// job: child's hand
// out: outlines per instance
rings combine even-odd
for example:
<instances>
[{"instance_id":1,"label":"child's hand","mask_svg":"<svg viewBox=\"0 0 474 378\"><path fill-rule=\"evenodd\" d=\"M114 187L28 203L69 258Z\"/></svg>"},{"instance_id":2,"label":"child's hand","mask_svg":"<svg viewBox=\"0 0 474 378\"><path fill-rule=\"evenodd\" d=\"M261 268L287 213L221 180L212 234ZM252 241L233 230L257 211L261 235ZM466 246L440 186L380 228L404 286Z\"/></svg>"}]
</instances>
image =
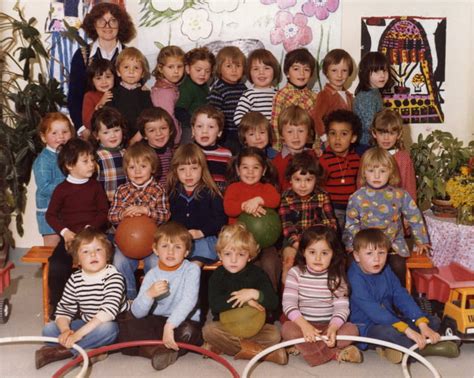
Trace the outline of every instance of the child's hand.
<instances>
[{"instance_id":1,"label":"child's hand","mask_svg":"<svg viewBox=\"0 0 474 378\"><path fill-rule=\"evenodd\" d=\"M193 239L199 239L204 238L204 235L202 231L201 230L191 229L187 231L191 234L191 235Z\"/></svg>"},{"instance_id":2,"label":"child's hand","mask_svg":"<svg viewBox=\"0 0 474 378\"><path fill-rule=\"evenodd\" d=\"M227 300L227 303L231 303L234 302L232 306L233 308L237 307L241 307L246 303L252 299L256 301L258 300L260 294L258 290L254 289L240 289L242 290L232 292L229 300Z\"/></svg>"},{"instance_id":3,"label":"child's hand","mask_svg":"<svg viewBox=\"0 0 474 378\"><path fill-rule=\"evenodd\" d=\"M169 288L168 281L164 280L160 280L155 282L148 288L147 293L149 297L154 298L158 297L168 292Z\"/></svg>"},{"instance_id":4,"label":"child's hand","mask_svg":"<svg viewBox=\"0 0 474 378\"><path fill-rule=\"evenodd\" d=\"M143 138L140 132L137 132L129 141L129 146L130 146L142 140Z\"/></svg>"},{"instance_id":5,"label":"child's hand","mask_svg":"<svg viewBox=\"0 0 474 378\"><path fill-rule=\"evenodd\" d=\"M68 338L74 333L74 331L70 329L68 329L64 331L58 336L58 341L62 346L66 347L66 343Z\"/></svg>"},{"instance_id":6,"label":"child's hand","mask_svg":"<svg viewBox=\"0 0 474 378\"><path fill-rule=\"evenodd\" d=\"M252 215L257 216L261 216L265 214L266 212L264 208L263 210L264 201L262 197L255 197L253 198L243 202L241 206L241 209L245 212Z\"/></svg>"},{"instance_id":7,"label":"child's hand","mask_svg":"<svg viewBox=\"0 0 474 378\"><path fill-rule=\"evenodd\" d=\"M77 234L71 231L72 230L67 229L64 233L63 238L64 238L66 250L69 250L71 244L76 235Z\"/></svg>"},{"instance_id":8,"label":"child's hand","mask_svg":"<svg viewBox=\"0 0 474 378\"><path fill-rule=\"evenodd\" d=\"M111 91L110 90L106 92L105 92L98 103L97 104L95 108L95 110L97 110L101 108L114 97Z\"/></svg>"},{"instance_id":9,"label":"child's hand","mask_svg":"<svg viewBox=\"0 0 474 378\"><path fill-rule=\"evenodd\" d=\"M426 345L426 340L424 336L423 335L408 327L405 331L405 335L410 339L414 341L418 346L418 347L421 351Z\"/></svg>"},{"instance_id":10,"label":"child's hand","mask_svg":"<svg viewBox=\"0 0 474 378\"><path fill-rule=\"evenodd\" d=\"M304 338L306 342L314 342L318 341L317 338L321 335L321 331L316 328L308 322L306 321L299 325L301 326L300 327Z\"/></svg>"},{"instance_id":11,"label":"child's hand","mask_svg":"<svg viewBox=\"0 0 474 378\"><path fill-rule=\"evenodd\" d=\"M131 206L127 208L122 212L122 218L129 217L134 217L143 215L148 216L149 214L149 209L145 206Z\"/></svg>"},{"instance_id":12,"label":"child's hand","mask_svg":"<svg viewBox=\"0 0 474 378\"><path fill-rule=\"evenodd\" d=\"M84 128L80 135L79 134L80 139L85 140L83 141L88 141L89 138L91 134L91 132L88 128Z\"/></svg>"},{"instance_id":13,"label":"child's hand","mask_svg":"<svg viewBox=\"0 0 474 378\"><path fill-rule=\"evenodd\" d=\"M431 247L431 245L429 244L417 244L415 247L414 252L417 254L421 255L423 254L430 255Z\"/></svg>"},{"instance_id":14,"label":"child's hand","mask_svg":"<svg viewBox=\"0 0 474 378\"><path fill-rule=\"evenodd\" d=\"M324 342L326 342L327 346L331 348L335 346L336 345L336 341L337 327L333 325L329 325L328 330L327 328L326 335L328 339Z\"/></svg>"},{"instance_id":15,"label":"child's hand","mask_svg":"<svg viewBox=\"0 0 474 378\"><path fill-rule=\"evenodd\" d=\"M171 323L166 323L164 327L163 336L163 342L166 348L175 350L179 350L179 348L175 341L174 336L174 329Z\"/></svg>"},{"instance_id":16,"label":"child's hand","mask_svg":"<svg viewBox=\"0 0 474 378\"><path fill-rule=\"evenodd\" d=\"M435 343L439 342L441 337L439 333L430 328L427 323L420 323L419 327L421 335L427 339L430 339L432 344L437 344Z\"/></svg>"},{"instance_id":17,"label":"child's hand","mask_svg":"<svg viewBox=\"0 0 474 378\"><path fill-rule=\"evenodd\" d=\"M252 299L247 302L247 305L256 309L261 312L265 311L265 308L261 305L255 300Z\"/></svg>"},{"instance_id":18,"label":"child's hand","mask_svg":"<svg viewBox=\"0 0 474 378\"><path fill-rule=\"evenodd\" d=\"M79 332L74 332L68 336L64 345L67 348L72 348L73 345L82 339L83 336L78 333Z\"/></svg>"}]
</instances>

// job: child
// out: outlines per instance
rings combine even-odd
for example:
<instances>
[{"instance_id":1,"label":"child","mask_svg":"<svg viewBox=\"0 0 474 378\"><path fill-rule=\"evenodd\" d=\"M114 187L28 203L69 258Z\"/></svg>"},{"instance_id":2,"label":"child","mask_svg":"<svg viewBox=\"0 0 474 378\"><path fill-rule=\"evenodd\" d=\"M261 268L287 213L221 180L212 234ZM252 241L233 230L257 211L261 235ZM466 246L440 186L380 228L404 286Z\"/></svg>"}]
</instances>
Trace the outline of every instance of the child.
<instances>
[{"instance_id":1,"label":"child","mask_svg":"<svg viewBox=\"0 0 474 378\"><path fill-rule=\"evenodd\" d=\"M131 310L133 317L120 323L119 342L142 340L163 340L164 344L157 346L142 346L125 350L123 354L137 355L151 359L151 363L154 369L162 370L176 361L178 357L184 355L187 351L179 349L176 343L181 342L196 345L202 345L201 327L199 323L199 310L197 306L198 295L200 284L200 271L199 267L185 259L191 249L192 238L186 227L174 222L169 222L159 227L154 238L153 251L158 256L157 265L146 274L138 296L133 302Z\"/></svg>"},{"instance_id":2,"label":"child","mask_svg":"<svg viewBox=\"0 0 474 378\"><path fill-rule=\"evenodd\" d=\"M224 213L222 195L214 182L208 169L205 156L200 148L194 144L186 144L179 147L174 154L171 163L171 169L167 181L169 196L171 219L185 226L191 235L194 242L189 258L191 260L200 266L215 262L217 258L215 247L218 234L223 225L227 223L227 217Z\"/></svg>"},{"instance_id":3,"label":"child","mask_svg":"<svg viewBox=\"0 0 474 378\"><path fill-rule=\"evenodd\" d=\"M334 229L321 225L307 228L301 236L301 240L296 257L297 265L289 270L285 285L282 302L283 311L290 321L284 323L281 330L283 339L290 340L304 337L306 343L295 345L310 366L315 366L333 360L358 363L362 362L362 354L357 347L350 345L350 341L336 341L336 335L358 336L357 326L347 321L349 314L349 293L345 271L345 253ZM327 341L318 341L316 337L327 336Z\"/></svg>"},{"instance_id":4,"label":"child","mask_svg":"<svg viewBox=\"0 0 474 378\"><path fill-rule=\"evenodd\" d=\"M282 252L283 257L282 282L285 283L287 272L293 266L295 257L298 249L302 232L309 227L318 224L323 224L337 230L337 221L335 217L332 205L328 194L319 188L322 180L324 172L313 156L306 152L303 152L295 155L289 164L286 170L286 179L290 183L291 187L282 193L282 199L279 211L282 223L283 233L285 240L284 244L285 246Z\"/></svg>"},{"instance_id":5,"label":"child","mask_svg":"<svg viewBox=\"0 0 474 378\"><path fill-rule=\"evenodd\" d=\"M192 141L191 128L191 117L197 108L207 103L206 99L209 93L209 88L208 83L215 66L215 56L205 47L199 47L191 50L185 54L184 61L186 74L179 86L179 97L175 107L175 116L180 123L182 128L181 144L185 144Z\"/></svg>"},{"instance_id":6,"label":"child","mask_svg":"<svg viewBox=\"0 0 474 378\"><path fill-rule=\"evenodd\" d=\"M238 131L237 126L234 122L234 115L239 99L247 88L242 81L246 61L245 56L239 48L234 46L226 46L219 51L216 58L216 74L218 79L213 85L208 97L208 103L224 113L225 120L222 138L222 145L230 149L234 155L241 149L238 140Z\"/></svg>"},{"instance_id":7,"label":"child","mask_svg":"<svg viewBox=\"0 0 474 378\"><path fill-rule=\"evenodd\" d=\"M155 180L154 175L158 168L159 163L156 154L151 147L138 143L129 147L125 152L123 162L124 168L129 181L118 188L107 217L113 226L117 226L125 217L144 216L151 217L159 225L167 221L170 217L168 200L165 189ZM134 299L137 294L135 278L134 273L138 266L138 260L126 257L116 246L113 263L117 268L125 277L127 288L127 299ZM156 263L156 256L152 253L143 259L145 275Z\"/></svg>"},{"instance_id":8,"label":"child","mask_svg":"<svg viewBox=\"0 0 474 378\"><path fill-rule=\"evenodd\" d=\"M112 99L112 90L114 86L115 76L115 69L113 63L106 59L94 59L87 68L87 85L88 91L85 93L83 102L82 111L83 128L79 129L78 133L85 140L89 138L91 131L91 121L94 111L99 109Z\"/></svg>"},{"instance_id":9,"label":"child","mask_svg":"<svg viewBox=\"0 0 474 378\"><path fill-rule=\"evenodd\" d=\"M266 208L277 209L280 203L280 195L275 186L276 182L276 174L273 167L260 149L253 147L245 147L239 154L232 163L229 170L229 182L231 182L224 195L224 208L225 212L229 218L229 224L236 223L239 215L244 212L255 217L260 217L266 214ZM275 248L271 247L263 250L259 257L258 265L268 274L275 290L278 286L281 263L280 259Z\"/></svg>"},{"instance_id":10,"label":"child","mask_svg":"<svg viewBox=\"0 0 474 378\"><path fill-rule=\"evenodd\" d=\"M35 160L33 164L33 170L37 189L36 192L36 214L39 231L43 238L43 245L55 247L60 242L60 237L46 221L45 215L54 190L65 178L64 174L58 166L58 148L67 142L73 136L75 131L68 117L61 113L57 112L47 113L42 119L38 127L38 132L42 142L45 144L45 147Z\"/></svg>"},{"instance_id":11,"label":"child","mask_svg":"<svg viewBox=\"0 0 474 378\"><path fill-rule=\"evenodd\" d=\"M440 334L436 332L439 328L440 322L439 318L423 313L406 290L395 276L390 266L386 266L387 256L392 247L392 243L383 231L375 228L368 228L358 232L355 237L353 243L355 261L351 265L348 272L348 277L351 287L350 304L351 314L350 319L352 323L357 324L360 335L387 341L409 348L415 343L419 346L421 355L441 355L450 354L456 356L460 353L457 345L451 341L444 341L435 346L427 345L426 339L430 339L434 345L440 341ZM401 362L403 355L401 351L377 348L378 353L395 363ZM362 343L361 348L365 349L366 345Z\"/></svg>"},{"instance_id":12,"label":"child","mask_svg":"<svg viewBox=\"0 0 474 378\"><path fill-rule=\"evenodd\" d=\"M239 127L239 140L242 146L255 147L263 150L267 158L271 160L275 158L278 152L272 147L272 131L268 119L261 113L253 111L250 111L243 116Z\"/></svg>"},{"instance_id":13,"label":"child","mask_svg":"<svg viewBox=\"0 0 474 378\"><path fill-rule=\"evenodd\" d=\"M313 74L316 67L316 61L306 48L299 48L287 53L285 57L283 70L288 82L283 88L276 93L273 103L272 112L271 123L274 135L273 146L276 150L280 151L283 146L281 131L279 124L280 115L284 109L291 105L297 105L309 112L313 108L317 98L317 94L307 87L309 81Z\"/></svg>"},{"instance_id":14,"label":"child","mask_svg":"<svg viewBox=\"0 0 474 378\"><path fill-rule=\"evenodd\" d=\"M78 232L82 231L86 227L93 227L99 230L105 231L107 223L108 199L100 183L93 178L96 168L93 148L91 144L80 139L70 139L61 149L58 156L58 166L67 177L54 191L46 213L46 222L62 237L49 260L49 267L48 278L50 297L50 308L53 314L62 295L64 287L72 272L73 261L71 255L66 251L70 249L70 244Z\"/></svg>"},{"instance_id":15,"label":"child","mask_svg":"<svg viewBox=\"0 0 474 378\"><path fill-rule=\"evenodd\" d=\"M426 253L430 250L429 239L422 215L415 202L405 190L395 187L399 182L398 168L394 159L385 149L375 147L366 151L361 160L359 180L361 187L350 197L347 208L346 223L343 238L346 248L350 253L354 249L353 240L356 234L362 229L374 227L380 229L385 233L392 244L393 253L389 257L389 264L402 283L405 284L405 259L411 254L404 238L402 216L406 219L411 226L417 249L419 253Z\"/></svg>"},{"instance_id":16,"label":"child","mask_svg":"<svg viewBox=\"0 0 474 378\"><path fill-rule=\"evenodd\" d=\"M370 141L370 129L372 125L375 114L383 109L383 100L381 94L381 90L391 87L390 72L390 64L386 56L382 52L368 52L361 60L359 66L359 83L355 91L355 97L353 105L353 112L358 115L362 123L362 127L360 141L360 145L368 145Z\"/></svg>"},{"instance_id":17,"label":"child","mask_svg":"<svg viewBox=\"0 0 474 378\"><path fill-rule=\"evenodd\" d=\"M277 171L280 189L283 191L289 188L290 184L287 180L285 174L286 168L294 155L305 150L305 146L312 138L314 131L313 122L308 112L296 105L290 105L281 112L278 122L278 129L281 136L283 146L281 150L272 161ZM310 153L316 159L316 153L312 150Z\"/></svg>"},{"instance_id":18,"label":"child","mask_svg":"<svg viewBox=\"0 0 474 378\"><path fill-rule=\"evenodd\" d=\"M224 128L224 114L211 105L205 105L198 108L193 114L191 119L192 131L192 135L196 144L201 148L206 157L209 170L213 179L222 193L223 193L227 185L225 177L228 165L232 157L232 152L228 149L219 145L217 142L222 135Z\"/></svg>"},{"instance_id":19,"label":"child","mask_svg":"<svg viewBox=\"0 0 474 378\"><path fill-rule=\"evenodd\" d=\"M115 320L119 314L127 310L127 303L125 297L125 282L123 277L114 266L107 263L112 259L113 248L106 235L89 227L78 233L73 240L70 249L74 262L78 264L80 269L75 271L68 280L62 296L56 310L56 320L47 324L43 329L42 335L49 337L58 337L60 345L45 346L35 352L36 369L38 369L49 363L79 355L75 349L70 349L75 343L84 349L92 349L112 344L117 337L119 328Z\"/></svg>"},{"instance_id":20,"label":"child","mask_svg":"<svg viewBox=\"0 0 474 378\"><path fill-rule=\"evenodd\" d=\"M157 58L157 64L152 73L157 80L151 90L151 99L154 106L163 108L172 117L176 133L174 137L174 144L180 144L182 130L181 126L175 117L175 106L179 96L178 83L182 80L184 73L184 52L179 46L166 46L161 49Z\"/></svg>"},{"instance_id":21,"label":"child","mask_svg":"<svg viewBox=\"0 0 474 378\"><path fill-rule=\"evenodd\" d=\"M273 100L277 91L274 86L278 83L280 76L280 67L277 60L270 51L263 49L256 49L249 54L247 65L246 76L253 85L253 87L245 91L240 98L234 114L234 121L235 125L239 126L244 115L251 111L259 112L265 116L269 122L271 119Z\"/></svg>"},{"instance_id":22,"label":"child","mask_svg":"<svg viewBox=\"0 0 474 378\"><path fill-rule=\"evenodd\" d=\"M357 188L357 176L360 162L360 158L353 147L357 140L361 127L359 118L353 112L345 110L337 110L327 115L324 120L326 133L328 137L328 146L320 158L319 161L325 172L326 177L324 181L323 188L329 195L334 208L340 230L344 230L347 204L350 195L354 193Z\"/></svg>"},{"instance_id":23,"label":"child","mask_svg":"<svg viewBox=\"0 0 474 378\"><path fill-rule=\"evenodd\" d=\"M388 109L384 109L376 114L371 131L372 136L378 146L388 151L396 160L400 176L400 187L408 192L415 202L417 198L416 191L416 177L413 162L408 151L404 149L403 136L403 120L398 112Z\"/></svg>"},{"instance_id":24,"label":"child","mask_svg":"<svg viewBox=\"0 0 474 378\"><path fill-rule=\"evenodd\" d=\"M91 122L93 138L99 145L96 151L96 156L98 167L98 172L97 179L102 185L106 193L109 203L112 203L116 191L118 187L126 182L126 176L123 167L123 160L124 150L123 146L126 121L117 109L106 106L94 112Z\"/></svg>"},{"instance_id":25,"label":"child","mask_svg":"<svg viewBox=\"0 0 474 378\"><path fill-rule=\"evenodd\" d=\"M319 136L322 142L326 143L327 138L323 121L324 117L333 111L339 109L352 110L353 97L351 93L344 89L347 79L353 74L353 61L351 57L345 50L339 49L333 49L327 53L323 61L322 67L322 71L328 80L324 87L319 93L311 113L314 122L316 134Z\"/></svg>"},{"instance_id":26,"label":"child","mask_svg":"<svg viewBox=\"0 0 474 378\"><path fill-rule=\"evenodd\" d=\"M249 338L240 338L233 334L221 322L223 314L236 308L245 306L248 310L271 311L278 307L278 296L272 288L269 279L263 271L253 264L247 264L250 260L256 257L258 253L258 245L252 235L243 224L238 223L224 227L219 235L216 248L223 265L215 270L209 280L209 302L213 316L213 321L206 324L203 329L203 337L206 342L204 348L234 356L234 359L250 359L264 349L280 342L281 337L278 328L271 324L266 324L253 336ZM288 359L285 349L279 349L266 356L264 360L270 361L283 365L287 364ZM243 317L235 322L246 324L250 320Z\"/></svg>"},{"instance_id":27,"label":"child","mask_svg":"<svg viewBox=\"0 0 474 378\"><path fill-rule=\"evenodd\" d=\"M157 107L159 108L149 108L142 111L137 121L137 126L147 145L151 147L156 152L159 162L155 177L164 188L166 184L166 179L170 168L171 160L173 155L175 136L177 132L175 127L175 123L169 113L165 109Z\"/></svg>"},{"instance_id":28,"label":"child","mask_svg":"<svg viewBox=\"0 0 474 378\"><path fill-rule=\"evenodd\" d=\"M137 49L133 47L124 48L118 56L116 62L116 68L117 74L120 78L120 85L115 86L112 91L112 98L108 105L117 108L125 118L127 122L127 135L130 139L129 140L130 145L143 139L136 127L136 122L138 117L142 110L153 106L150 96L150 91L144 88L143 83L150 77L148 62L142 53Z\"/></svg>"}]
</instances>

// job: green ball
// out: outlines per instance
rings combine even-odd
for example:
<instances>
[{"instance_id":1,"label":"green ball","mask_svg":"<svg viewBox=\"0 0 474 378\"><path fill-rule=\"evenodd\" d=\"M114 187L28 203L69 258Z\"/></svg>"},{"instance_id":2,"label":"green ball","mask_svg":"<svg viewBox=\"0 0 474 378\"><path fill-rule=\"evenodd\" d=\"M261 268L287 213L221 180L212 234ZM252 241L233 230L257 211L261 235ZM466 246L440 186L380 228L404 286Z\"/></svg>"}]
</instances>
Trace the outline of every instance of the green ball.
<instances>
[{"instance_id":1,"label":"green ball","mask_svg":"<svg viewBox=\"0 0 474 378\"><path fill-rule=\"evenodd\" d=\"M263 217L255 217L249 214L243 212L238 218L239 222L244 224L253 235L261 249L274 245L278 240L282 232L282 228L280 218L277 212L273 209L265 207L266 213Z\"/></svg>"}]
</instances>

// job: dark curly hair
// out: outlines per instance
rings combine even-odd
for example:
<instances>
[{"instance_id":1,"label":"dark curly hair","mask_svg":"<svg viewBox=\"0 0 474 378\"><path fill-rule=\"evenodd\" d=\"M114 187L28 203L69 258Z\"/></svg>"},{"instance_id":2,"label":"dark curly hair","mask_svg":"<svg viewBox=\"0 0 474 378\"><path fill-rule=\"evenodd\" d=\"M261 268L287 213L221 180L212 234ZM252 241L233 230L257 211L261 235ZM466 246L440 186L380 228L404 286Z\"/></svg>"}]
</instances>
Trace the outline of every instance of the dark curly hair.
<instances>
[{"instance_id":1,"label":"dark curly hair","mask_svg":"<svg viewBox=\"0 0 474 378\"><path fill-rule=\"evenodd\" d=\"M316 158L306 151L295 154L289 163L285 171L285 178L290 181L293 174L300 171L302 175L310 174L315 176L316 182L315 189L319 188L323 180L324 175L324 171L319 162L317 158Z\"/></svg>"},{"instance_id":2,"label":"dark curly hair","mask_svg":"<svg viewBox=\"0 0 474 378\"><path fill-rule=\"evenodd\" d=\"M133 39L136 35L136 30L133 22L129 14L124 9L117 5L112 3L103 2L95 5L89 13L84 18L82 26L88 37L95 41L98 37L95 24L98 19L102 18L104 14L109 13L118 20L119 28L117 37L120 42L127 43Z\"/></svg>"},{"instance_id":3,"label":"dark curly hair","mask_svg":"<svg viewBox=\"0 0 474 378\"><path fill-rule=\"evenodd\" d=\"M84 154L94 156L94 149L92 145L88 142L78 138L71 138L67 143L63 145L59 151L58 158L58 165L61 171L67 176L70 170L67 166L74 166L79 161L80 155Z\"/></svg>"},{"instance_id":4,"label":"dark curly hair","mask_svg":"<svg viewBox=\"0 0 474 378\"><path fill-rule=\"evenodd\" d=\"M325 130L326 134L328 134L332 123L346 123L350 125L354 135L357 135L357 139L359 139L362 128L361 120L355 113L349 110L342 109L338 109L330 113L323 118L323 122L325 126Z\"/></svg>"}]
</instances>

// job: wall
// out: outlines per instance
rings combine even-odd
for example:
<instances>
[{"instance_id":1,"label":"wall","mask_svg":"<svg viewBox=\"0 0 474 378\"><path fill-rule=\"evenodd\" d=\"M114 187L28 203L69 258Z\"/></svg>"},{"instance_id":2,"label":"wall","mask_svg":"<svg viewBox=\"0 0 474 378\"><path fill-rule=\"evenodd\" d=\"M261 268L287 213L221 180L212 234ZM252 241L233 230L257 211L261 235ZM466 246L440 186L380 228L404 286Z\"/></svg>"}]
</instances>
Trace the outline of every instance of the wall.
<instances>
[{"instance_id":1,"label":"wall","mask_svg":"<svg viewBox=\"0 0 474 378\"><path fill-rule=\"evenodd\" d=\"M472 63L474 59L474 2L469 0L449 1L423 0L398 0L394 2L375 0L341 0L343 6L341 47L345 49L358 61L360 57L360 18L366 16L398 16L403 15L420 16L447 17L447 33L446 80L445 84L446 94L446 102L444 106L446 123L441 125L410 125L411 139L415 140L418 134L425 134L436 128L443 129L452 133L465 142L474 139L474 122L469 111L474 108L474 92L472 88L472 81L474 77L474 69ZM25 215L25 237L15 237L18 247L28 247L35 244L41 244L42 239L37 231L34 195L35 189L33 181L29 186L29 199ZM29 1L25 11L27 19L33 15L41 21L46 17L49 1L45 0ZM3 0L0 5L0 10L8 12L16 2L12 0ZM354 92L357 82L353 81L350 90ZM131 14L136 18L138 14Z\"/></svg>"}]
</instances>

